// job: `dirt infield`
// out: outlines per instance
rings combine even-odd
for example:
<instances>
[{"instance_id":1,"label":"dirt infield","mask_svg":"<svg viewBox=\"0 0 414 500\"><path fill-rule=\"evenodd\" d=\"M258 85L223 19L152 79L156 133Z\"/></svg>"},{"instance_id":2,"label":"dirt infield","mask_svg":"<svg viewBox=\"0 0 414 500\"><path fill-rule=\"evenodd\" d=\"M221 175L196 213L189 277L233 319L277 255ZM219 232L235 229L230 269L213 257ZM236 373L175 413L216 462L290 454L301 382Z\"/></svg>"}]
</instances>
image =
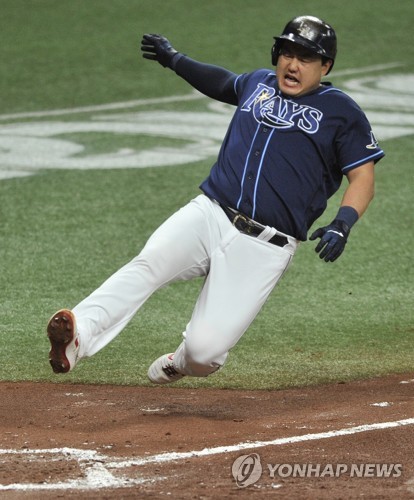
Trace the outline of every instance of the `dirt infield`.
<instances>
[{"instance_id":1,"label":"dirt infield","mask_svg":"<svg viewBox=\"0 0 414 500\"><path fill-rule=\"evenodd\" d=\"M337 499L358 498L414 498L414 373L364 381L282 391L239 391L164 387L148 388L59 384L0 383L0 497L5 499L92 498L159 498L163 496L186 499L241 498Z\"/></svg>"}]
</instances>

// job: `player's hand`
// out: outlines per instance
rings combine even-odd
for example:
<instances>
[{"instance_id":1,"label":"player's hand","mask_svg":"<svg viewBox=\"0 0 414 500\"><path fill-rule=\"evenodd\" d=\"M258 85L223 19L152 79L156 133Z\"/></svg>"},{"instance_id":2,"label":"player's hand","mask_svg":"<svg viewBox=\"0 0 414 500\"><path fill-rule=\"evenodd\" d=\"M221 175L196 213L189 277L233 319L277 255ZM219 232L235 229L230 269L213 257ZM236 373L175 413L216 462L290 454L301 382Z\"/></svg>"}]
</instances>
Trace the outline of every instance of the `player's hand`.
<instances>
[{"instance_id":1,"label":"player's hand","mask_svg":"<svg viewBox=\"0 0 414 500\"><path fill-rule=\"evenodd\" d=\"M171 67L171 62L174 57L178 53L172 46L168 39L161 35L155 34L145 34L141 42L141 49L144 58L157 61L164 67Z\"/></svg>"},{"instance_id":2,"label":"player's hand","mask_svg":"<svg viewBox=\"0 0 414 500\"><path fill-rule=\"evenodd\" d=\"M351 228L343 221L335 219L327 226L318 229L310 236L310 240L314 240L317 238L321 238L315 249L319 256L327 262L331 261L332 262L336 260L342 253L345 247L348 237Z\"/></svg>"}]
</instances>

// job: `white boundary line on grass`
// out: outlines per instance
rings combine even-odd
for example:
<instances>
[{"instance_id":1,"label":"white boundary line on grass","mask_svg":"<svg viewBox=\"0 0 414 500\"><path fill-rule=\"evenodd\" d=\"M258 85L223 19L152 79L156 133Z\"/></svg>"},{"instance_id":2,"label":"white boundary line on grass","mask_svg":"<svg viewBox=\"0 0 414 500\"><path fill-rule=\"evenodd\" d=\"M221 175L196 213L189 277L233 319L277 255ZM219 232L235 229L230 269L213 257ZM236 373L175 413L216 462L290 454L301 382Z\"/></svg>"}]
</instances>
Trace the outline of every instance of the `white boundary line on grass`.
<instances>
[{"instance_id":1,"label":"white boundary line on grass","mask_svg":"<svg viewBox=\"0 0 414 500\"><path fill-rule=\"evenodd\" d=\"M54 116L66 115L87 112L93 112L115 110L131 108L138 106L176 102L197 100L203 98L205 96L197 91L193 91L192 93L184 95L176 95L164 97L140 99L123 102L118 102L99 105L92 105L88 106L53 110L33 112L26 112L0 115L0 120L5 120L23 118L30 118Z\"/></svg>"},{"instance_id":2,"label":"white boundary line on grass","mask_svg":"<svg viewBox=\"0 0 414 500\"><path fill-rule=\"evenodd\" d=\"M176 95L164 97L140 99L123 102L105 104L54 110L50 110L31 112L26 112L7 114L0 114L0 121L5 120L24 118L33 118L40 117L57 116L81 113L86 112L94 112L133 108L138 106L176 102L198 100L206 97L204 95L194 90L192 93L184 95ZM352 68L339 71L333 71L332 74L334 77L381 71L402 66L402 62L394 62L385 64L362 67L363 68Z\"/></svg>"},{"instance_id":3,"label":"white boundary line on grass","mask_svg":"<svg viewBox=\"0 0 414 500\"><path fill-rule=\"evenodd\" d=\"M127 459L123 458L115 459L93 450L85 450L70 448L39 449L35 450L0 449L0 463L4 463L1 456L14 455L27 456L29 460L35 460L39 454L46 462L45 455L52 455L50 461L56 461L53 455L59 455L58 459L77 460L84 477L56 483L17 483L5 485L0 484L0 491L13 490L27 491L75 489L80 490L93 490L103 488L123 488L154 481L156 480L142 477L136 478L128 478L121 476L115 476L109 469L124 469L134 466L141 466L153 463L165 463L194 458L229 453L239 452L243 450L261 448L271 446L277 446L353 435L364 432L396 428L410 425L414 425L414 417L402 420L368 424L324 432L279 438L268 441L261 441L245 442L234 445L206 448L199 451L162 453L146 457ZM157 480L166 479L158 476Z\"/></svg>"}]
</instances>

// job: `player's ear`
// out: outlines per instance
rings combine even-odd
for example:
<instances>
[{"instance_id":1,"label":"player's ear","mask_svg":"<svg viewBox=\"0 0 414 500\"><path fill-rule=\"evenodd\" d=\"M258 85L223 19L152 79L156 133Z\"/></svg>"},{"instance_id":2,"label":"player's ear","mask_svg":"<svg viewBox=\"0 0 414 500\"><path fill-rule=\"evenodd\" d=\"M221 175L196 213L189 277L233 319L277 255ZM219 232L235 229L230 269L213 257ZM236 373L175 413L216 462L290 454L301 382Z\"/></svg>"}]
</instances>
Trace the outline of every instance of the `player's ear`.
<instances>
[{"instance_id":1,"label":"player's ear","mask_svg":"<svg viewBox=\"0 0 414 500\"><path fill-rule=\"evenodd\" d=\"M332 60L328 59L322 59L322 63L321 74L322 77L326 75L328 75L327 74L331 68L333 63Z\"/></svg>"}]
</instances>

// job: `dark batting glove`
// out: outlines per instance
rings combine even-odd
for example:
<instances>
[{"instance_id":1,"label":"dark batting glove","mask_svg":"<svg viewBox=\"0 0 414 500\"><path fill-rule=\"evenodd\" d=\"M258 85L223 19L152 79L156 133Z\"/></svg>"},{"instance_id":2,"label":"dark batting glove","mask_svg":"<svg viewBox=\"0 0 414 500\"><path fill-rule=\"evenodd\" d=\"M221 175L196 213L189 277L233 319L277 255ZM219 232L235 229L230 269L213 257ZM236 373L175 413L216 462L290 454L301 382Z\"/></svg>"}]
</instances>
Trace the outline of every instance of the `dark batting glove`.
<instances>
[{"instance_id":1,"label":"dark batting glove","mask_svg":"<svg viewBox=\"0 0 414 500\"><path fill-rule=\"evenodd\" d=\"M144 58L157 61L164 67L172 68L172 59L179 53L172 46L168 39L161 35L155 34L145 34L141 42L141 49Z\"/></svg>"},{"instance_id":2,"label":"dark batting glove","mask_svg":"<svg viewBox=\"0 0 414 500\"><path fill-rule=\"evenodd\" d=\"M352 225L358 220L358 212L353 207L341 207L335 219L328 225L318 229L310 236L310 240L314 240L317 238L321 238L314 250L319 253L319 257L327 262L333 262L343 253Z\"/></svg>"}]
</instances>

